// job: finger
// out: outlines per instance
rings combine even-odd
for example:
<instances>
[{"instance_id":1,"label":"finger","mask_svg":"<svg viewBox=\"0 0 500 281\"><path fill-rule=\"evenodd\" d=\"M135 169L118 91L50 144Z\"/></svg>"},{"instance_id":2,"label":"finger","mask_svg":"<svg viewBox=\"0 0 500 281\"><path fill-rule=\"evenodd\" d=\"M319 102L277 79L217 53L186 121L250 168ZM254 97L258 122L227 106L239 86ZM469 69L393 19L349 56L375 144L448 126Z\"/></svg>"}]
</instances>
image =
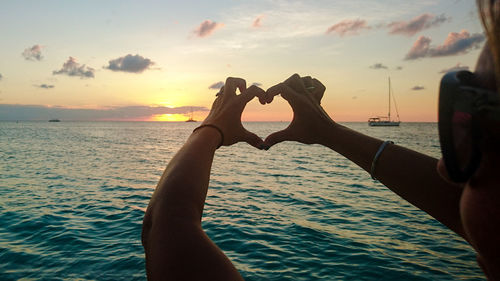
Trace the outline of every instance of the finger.
<instances>
[{"instance_id":1,"label":"finger","mask_svg":"<svg viewBox=\"0 0 500 281\"><path fill-rule=\"evenodd\" d=\"M284 83L299 93L307 93L306 87L305 86L299 74L294 74L288 78Z\"/></svg>"},{"instance_id":2,"label":"finger","mask_svg":"<svg viewBox=\"0 0 500 281\"><path fill-rule=\"evenodd\" d=\"M246 130L245 129L244 141L253 146L260 149L265 149L263 148L267 146L264 145L264 142L260 137L253 133Z\"/></svg>"},{"instance_id":3,"label":"finger","mask_svg":"<svg viewBox=\"0 0 500 281\"><path fill-rule=\"evenodd\" d=\"M326 87L318 80L314 78L313 80L312 78L312 85L314 88L312 94L315 100L320 104L326 90Z\"/></svg>"},{"instance_id":4,"label":"finger","mask_svg":"<svg viewBox=\"0 0 500 281\"><path fill-rule=\"evenodd\" d=\"M216 98L217 97L221 96L224 90L224 86L222 86L216 94Z\"/></svg>"},{"instance_id":5,"label":"finger","mask_svg":"<svg viewBox=\"0 0 500 281\"><path fill-rule=\"evenodd\" d=\"M224 86L223 98L228 98L236 95L236 89L239 89L241 93L245 91L246 89L246 82L245 80L240 78L228 77Z\"/></svg>"},{"instance_id":6,"label":"finger","mask_svg":"<svg viewBox=\"0 0 500 281\"><path fill-rule=\"evenodd\" d=\"M300 94L298 93L293 89L284 83L280 83L268 89L266 93L269 97L273 97L279 94L294 108L298 103L296 102L302 98Z\"/></svg>"},{"instance_id":7,"label":"finger","mask_svg":"<svg viewBox=\"0 0 500 281\"><path fill-rule=\"evenodd\" d=\"M257 86L256 85L252 85L240 95L242 99L245 103L247 103L257 96L259 98L259 102L262 104L265 104L266 102L265 97L266 99L266 93L264 90Z\"/></svg>"},{"instance_id":8,"label":"finger","mask_svg":"<svg viewBox=\"0 0 500 281\"><path fill-rule=\"evenodd\" d=\"M313 80L311 76L304 76L306 77L302 77L301 79L303 83L306 88L306 89L310 87L311 87L315 86L313 84Z\"/></svg>"},{"instance_id":9,"label":"finger","mask_svg":"<svg viewBox=\"0 0 500 281\"><path fill-rule=\"evenodd\" d=\"M276 144L281 142L286 141L292 140L292 136L289 129L288 128L274 133L270 135L265 139L264 144L265 145L268 147L270 147Z\"/></svg>"}]
</instances>

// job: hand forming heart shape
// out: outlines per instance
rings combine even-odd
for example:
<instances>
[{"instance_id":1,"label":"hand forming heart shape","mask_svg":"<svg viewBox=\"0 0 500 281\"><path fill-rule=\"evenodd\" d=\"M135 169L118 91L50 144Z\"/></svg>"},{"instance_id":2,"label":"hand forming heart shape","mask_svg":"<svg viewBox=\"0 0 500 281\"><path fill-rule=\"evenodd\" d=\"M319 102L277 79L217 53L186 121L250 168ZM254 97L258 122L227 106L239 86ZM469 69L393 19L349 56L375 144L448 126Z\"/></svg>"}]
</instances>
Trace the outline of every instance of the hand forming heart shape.
<instances>
[{"instance_id":1,"label":"hand forming heart shape","mask_svg":"<svg viewBox=\"0 0 500 281\"><path fill-rule=\"evenodd\" d=\"M304 77L294 74L285 81L274 86L265 91L254 85L247 89L245 80L238 78L227 78L225 85L219 93L207 118L203 121L202 125L211 124L216 126L224 132L224 140L223 145L230 145L242 141L260 149L268 149L275 144L284 141L296 141L307 144L325 144L327 140L324 134L330 126L336 124L322 108L320 104L326 88L320 81L308 76ZM292 121L287 128L269 135L264 141L255 134L245 129L241 122L241 115L247 103L255 97L258 97L261 104L271 103L274 97L279 94L288 101L294 113ZM241 94L236 95L236 89L240 90Z\"/></svg>"}]
</instances>

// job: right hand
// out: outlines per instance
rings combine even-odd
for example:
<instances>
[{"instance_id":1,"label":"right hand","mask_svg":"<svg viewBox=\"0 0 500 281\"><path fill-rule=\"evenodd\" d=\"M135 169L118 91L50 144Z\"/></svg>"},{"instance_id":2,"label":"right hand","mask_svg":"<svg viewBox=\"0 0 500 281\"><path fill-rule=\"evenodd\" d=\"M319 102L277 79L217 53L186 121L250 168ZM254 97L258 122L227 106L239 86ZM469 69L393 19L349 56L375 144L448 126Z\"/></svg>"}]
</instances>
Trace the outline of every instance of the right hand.
<instances>
[{"instance_id":1,"label":"right hand","mask_svg":"<svg viewBox=\"0 0 500 281\"><path fill-rule=\"evenodd\" d=\"M267 103L270 103L276 95L280 94L291 106L294 114L293 119L288 127L284 130L273 133L266 138L265 143L268 147L283 141L297 141L306 144L321 144L325 145L328 142L326 133L331 126L335 125L335 123L324 110L320 104L326 88L319 80L307 76L302 78L298 74L294 74L284 82L276 85L267 90L265 99Z\"/></svg>"},{"instance_id":2,"label":"right hand","mask_svg":"<svg viewBox=\"0 0 500 281\"><path fill-rule=\"evenodd\" d=\"M265 94L264 90L254 85L247 88L245 79L230 77L226 79L225 84L219 93L213 104L210 112L206 118L202 123L202 125L210 124L216 126L223 132L224 136L223 145L228 146L243 141L255 147L260 149L264 148L264 144L261 138L245 129L241 122L241 115L247 103L255 97L259 97L259 100L264 104L263 98ZM237 95L236 92L238 88L241 94Z\"/></svg>"}]
</instances>

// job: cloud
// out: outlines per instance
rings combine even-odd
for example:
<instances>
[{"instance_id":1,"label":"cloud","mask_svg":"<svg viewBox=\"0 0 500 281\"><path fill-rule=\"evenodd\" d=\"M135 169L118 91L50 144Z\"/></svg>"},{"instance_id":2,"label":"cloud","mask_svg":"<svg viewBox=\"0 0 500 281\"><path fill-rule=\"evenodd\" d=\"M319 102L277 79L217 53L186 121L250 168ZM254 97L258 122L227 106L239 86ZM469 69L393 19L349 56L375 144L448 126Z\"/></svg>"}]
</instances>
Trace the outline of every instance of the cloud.
<instances>
[{"instance_id":1,"label":"cloud","mask_svg":"<svg viewBox=\"0 0 500 281\"><path fill-rule=\"evenodd\" d=\"M108 69L114 71L118 71L134 73L141 73L149 68L155 64L154 62L147 58L145 58L137 54L135 55L128 54L128 55L109 61L109 65L103 68Z\"/></svg>"},{"instance_id":2,"label":"cloud","mask_svg":"<svg viewBox=\"0 0 500 281\"><path fill-rule=\"evenodd\" d=\"M217 82L209 86L208 89L218 90L222 88L224 86L224 82L222 81L218 81L220 82Z\"/></svg>"},{"instance_id":3,"label":"cloud","mask_svg":"<svg viewBox=\"0 0 500 281\"><path fill-rule=\"evenodd\" d=\"M0 81L1 81L3 77L1 73L0 76Z\"/></svg>"},{"instance_id":4,"label":"cloud","mask_svg":"<svg viewBox=\"0 0 500 281\"><path fill-rule=\"evenodd\" d=\"M426 88L423 86L418 85L413 87L412 86L411 90L416 91L424 90Z\"/></svg>"},{"instance_id":5,"label":"cloud","mask_svg":"<svg viewBox=\"0 0 500 281\"><path fill-rule=\"evenodd\" d=\"M250 85L260 87L262 86L262 83L256 82L255 82Z\"/></svg>"},{"instance_id":6,"label":"cloud","mask_svg":"<svg viewBox=\"0 0 500 281\"><path fill-rule=\"evenodd\" d=\"M52 118L57 118L64 121L71 120L87 121L98 120L148 120L155 115L168 114L188 114L194 111L199 112L207 112L209 108L197 106L186 106L173 108L161 106L135 106L113 107L100 109L80 108L69 108L57 106L52 107L40 105L22 105L0 104L0 120L48 120Z\"/></svg>"},{"instance_id":7,"label":"cloud","mask_svg":"<svg viewBox=\"0 0 500 281\"><path fill-rule=\"evenodd\" d=\"M460 33L454 32L449 33L443 44L435 47L431 47L431 38L423 36L419 37L405 57L405 60L413 60L426 57L437 57L448 56L466 53L472 49L478 49L485 38L484 34L479 33L471 34L467 30L462 30Z\"/></svg>"},{"instance_id":8,"label":"cloud","mask_svg":"<svg viewBox=\"0 0 500 281\"><path fill-rule=\"evenodd\" d=\"M42 84L38 85L32 85L35 87L45 89L51 89L55 87L54 85L45 84Z\"/></svg>"},{"instance_id":9,"label":"cloud","mask_svg":"<svg viewBox=\"0 0 500 281\"><path fill-rule=\"evenodd\" d=\"M202 38L202 37L206 37L210 35L216 30L224 26L225 25L221 23L217 23L210 20L205 20L205 21L201 23L199 27L196 28L193 32L196 36Z\"/></svg>"},{"instance_id":10,"label":"cloud","mask_svg":"<svg viewBox=\"0 0 500 281\"><path fill-rule=\"evenodd\" d=\"M369 68L374 69L387 69L389 68L381 63L375 63L374 65L370 66L369 67Z\"/></svg>"},{"instance_id":11,"label":"cloud","mask_svg":"<svg viewBox=\"0 0 500 281\"><path fill-rule=\"evenodd\" d=\"M401 70L404 68L402 66L398 66L397 65L396 70Z\"/></svg>"},{"instance_id":12,"label":"cloud","mask_svg":"<svg viewBox=\"0 0 500 281\"><path fill-rule=\"evenodd\" d=\"M454 71L471 70L470 69L468 66L461 65L460 61L457 65L454 66L446 69L441 70L439 73L446 73Z\"/></svg>"},{"instance_id":13,"label":"cloud","mask_svg":"<svg viewBox=\"0 0 500 281\"><path fill-rule=\"evenodd\" d=\"M262 26L262 23L261 22L264 16L260 15L262 16L258 16L254 21L253 20L252 27L258 28Z\"/></svg>"},{"instance_id":14,"label":"cloud","mask_svg":"<svg viewBox=\"0 0 500 281\"><path fill-rule=\"evenodd\" d=\"M94 78L94 74L95 70L94 69L90 67L86 67L86 65L81 65L77 63L75 58L71 57L69 57L67 61L63 64L63 67L59 70L55 70L53 71L53 75L65 74L65 75L72 76L76 76L82 78Z\"/></svg>"},{"instance_id":15,"label":"cloud","mask_svg":"<svg viewBox=\"0 0 500 281\"><path fill-rule=\"evenodd\" d=\"M443 14L437 16L427 13L416 17L409 21L399 21L393 22L387 25L390 34L397 34L401 35L412 36L421 31L427 29L437 26L450 19Z\"/></svg>"},{"instance_id":16,"label":"cloud","mask_svg":"<svg viewBox=\"0 0 500 281\"><path fill-rule=\"evenodd\" d=\"M24 50L22 54L23 57L27 60L33 61L37 60L38 61L42 60L43 58L41 51L43 47L39 45L35 45L31 47Z\"/></svg>"},{"instance_id":17,"label":"cloud","mask_svg":"<svg viewBox=\"0 0 500 281\"><path fill-rule=\"evenodd\" d=\"M335 33L336 33L340 36L351 35L355 35L359 34L360 31L364 29L369 29L372 27L367 26L366 21L364 20L357 19L355 20L345 20L333 25L327 29L326 34Z\"/></svg>"}]
</instances>

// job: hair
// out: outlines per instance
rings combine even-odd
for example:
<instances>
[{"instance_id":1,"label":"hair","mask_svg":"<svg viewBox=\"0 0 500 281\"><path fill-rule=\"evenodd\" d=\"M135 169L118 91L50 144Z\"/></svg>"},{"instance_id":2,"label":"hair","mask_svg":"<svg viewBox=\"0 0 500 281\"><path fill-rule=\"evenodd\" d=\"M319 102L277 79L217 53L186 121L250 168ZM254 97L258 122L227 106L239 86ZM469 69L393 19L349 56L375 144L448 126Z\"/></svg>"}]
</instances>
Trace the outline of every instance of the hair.
<instances>
[{"instance_id":1,"label":"hair","mask_svg":"<svg viewBox=\"0 0 500 281\"><path fill-rule=\"evenodd\" d=\"M476 0L481 20L487 36L488 40L489 47L494 61L496 82L497 86L497 90L500 89L500 0Z\"/></svg>"}]
</instances>

